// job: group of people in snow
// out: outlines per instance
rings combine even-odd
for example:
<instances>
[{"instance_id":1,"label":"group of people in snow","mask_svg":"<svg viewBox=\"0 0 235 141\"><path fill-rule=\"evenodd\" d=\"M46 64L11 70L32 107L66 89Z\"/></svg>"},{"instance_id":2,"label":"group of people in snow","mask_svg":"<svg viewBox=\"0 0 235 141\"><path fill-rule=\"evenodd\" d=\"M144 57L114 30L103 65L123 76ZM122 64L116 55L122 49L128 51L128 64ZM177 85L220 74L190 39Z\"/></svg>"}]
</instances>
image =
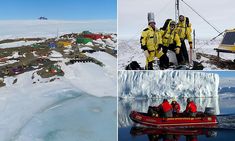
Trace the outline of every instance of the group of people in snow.
<instances>
[{"instance_id":1,"label":"group of people in snow","mask_svg":"<svg viewBox=\"0 0 235 141\"><path fill-rule=\"evenodd\" d=\"M160 117L176 117L179 112L180 114L180 105L177 101L173 99L170 105L170 103L169 103L167 99L164 99L162 103L159 106L155 107L156 111L162 116ZM195 117L197 112L197 107L193 100L189 98L187 100L187 104L186 108L183 113L185 116L190 117Z\"/></svg>"},{"instance_id":2,"label":"group of people in snow","mask_svg":"<svg viewBox=\"0 0 235 141\"><path fill-rule=\"evenodd\" d=\"M156 23L154 19L154 13L148 13L148 27L143 30L142 33L140 40L141 45L141 49L143 49L146 59L146 64L145 69L148 70L153 70L153 65L155 58L159 58L159 65L160 69L166 69L168 68L170 64L169 59L167 55L168 50L175 52L178 64L188 64L189 62L189 58L185 43L186 38L187 39L189 43L190 48L192 48L192 39L191 35L192 31L191 24L188 18L182 15L179 16L179 22L177 23L171 19L167 19L163 27L159 29L156 27Z\"/></svg>"}]
</instances>

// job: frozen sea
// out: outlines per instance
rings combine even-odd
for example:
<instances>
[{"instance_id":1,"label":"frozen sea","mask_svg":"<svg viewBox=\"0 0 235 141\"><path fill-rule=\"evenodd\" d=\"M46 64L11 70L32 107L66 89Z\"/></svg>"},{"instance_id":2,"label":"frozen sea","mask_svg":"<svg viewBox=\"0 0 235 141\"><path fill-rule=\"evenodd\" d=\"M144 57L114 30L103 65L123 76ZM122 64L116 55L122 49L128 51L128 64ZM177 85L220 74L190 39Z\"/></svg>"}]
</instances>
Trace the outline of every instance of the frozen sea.
<instances>
[{"instance_id":1,"label":"frozen sea","mask_svg":"<svg viewBox=\"0 0 235 141\"><path fill-rule=\"evenodd\" d=\"M116 97L98 97L76 91L70 90L68 91L55 92L44 96L50 99L54 99L53 102L42 108L38 109L36 113L32 114L29 116L21 116L19 119L17 115L26 112L31 112L31 107L26 108L21 111L17 111L10 117L6 120L13 120L12 123L0 121L0 131L1 141L63 141L85 141L89 140L96 141L108 141L116 137L117 114L116 107ZM5 108L7 111L7 104ZM37 105L31 105L33 106L37 107ZM19 114L15 113L19 112Z\"/></svg>"}]
</instances>

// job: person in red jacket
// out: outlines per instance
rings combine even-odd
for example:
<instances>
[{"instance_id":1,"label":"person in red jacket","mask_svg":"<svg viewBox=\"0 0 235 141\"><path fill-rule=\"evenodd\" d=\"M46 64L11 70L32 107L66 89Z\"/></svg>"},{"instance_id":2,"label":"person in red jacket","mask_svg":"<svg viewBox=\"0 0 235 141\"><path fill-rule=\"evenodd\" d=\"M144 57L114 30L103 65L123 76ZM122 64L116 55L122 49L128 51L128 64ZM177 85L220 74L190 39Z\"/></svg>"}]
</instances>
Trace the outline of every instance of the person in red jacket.
<instances>
[{"instance_id":1,"label":"person in red jacket","mask_svg":"<svg viewBox=\"0 0 235 141\"><path fill-rule=\"evenodd\" d=\"M173 117L172 112L172 107L170 103L169 103L167 99L164 99L162 103L163 104L161 104L158 106L162 113L163 117Z\"/></svg>"},{"instance_id":2,"label":"person in red jacket","mask_svg":"<svg viewBox=\"0 0 235 141\"><path fill-rule=\"evenodd\" d=\"M173 101L171 103L173 110L173 117L177 116L177 115L180 111L180 107L179 102L178 104L174 98Z\"/></svg>"},{"instance_id":3,"label":"person in red jacket","mask_svg":"<svg viewBox=\"0 0 235 141\"><path fill-rule=\"evenodd\" d=\"M193 102L194 101L189 98L187 99L187 103L186 110L184 112L187 116L194 117L196 116L197 108L196 104Z\"/></svg>"}]
</instances>

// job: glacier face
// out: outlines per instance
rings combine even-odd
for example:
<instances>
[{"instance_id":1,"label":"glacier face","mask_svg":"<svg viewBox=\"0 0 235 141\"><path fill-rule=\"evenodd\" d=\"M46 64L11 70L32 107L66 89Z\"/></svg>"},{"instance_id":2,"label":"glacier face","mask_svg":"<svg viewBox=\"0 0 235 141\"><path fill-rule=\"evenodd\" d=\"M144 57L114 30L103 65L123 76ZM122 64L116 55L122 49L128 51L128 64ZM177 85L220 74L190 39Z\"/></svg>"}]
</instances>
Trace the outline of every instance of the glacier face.
<instances>
[{"instance_id":1,"label":"glacier face","mask_svg":"<svg viewBox=\"0 0 235 141\"><path fill-rule=\"evenodd\" d=\"M188 71L119 71L118 76L118 96L122 98L147 98L178 97L218 97L219 76L217 74L204 72Z\"/></svg>"}]
</instances>

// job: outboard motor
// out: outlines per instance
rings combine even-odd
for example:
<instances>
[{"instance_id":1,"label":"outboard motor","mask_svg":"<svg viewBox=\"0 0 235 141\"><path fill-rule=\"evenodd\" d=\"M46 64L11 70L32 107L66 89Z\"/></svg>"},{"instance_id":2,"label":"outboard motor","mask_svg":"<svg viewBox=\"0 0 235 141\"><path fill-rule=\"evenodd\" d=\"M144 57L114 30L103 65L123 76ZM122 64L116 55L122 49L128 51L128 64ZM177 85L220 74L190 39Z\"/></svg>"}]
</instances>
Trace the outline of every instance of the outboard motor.
<instances>
[{"instance_id":1,"label":"outboard motor","mask_svg":"<svg viewBox=\"0 0 235 141\"><path fill-rule=\"evenodd\" d=\"M206 107L204 113L205 114L210 116L215 115L216 115L216 113L215 108L211 107Z\"/></svg>"}]
</instances>

